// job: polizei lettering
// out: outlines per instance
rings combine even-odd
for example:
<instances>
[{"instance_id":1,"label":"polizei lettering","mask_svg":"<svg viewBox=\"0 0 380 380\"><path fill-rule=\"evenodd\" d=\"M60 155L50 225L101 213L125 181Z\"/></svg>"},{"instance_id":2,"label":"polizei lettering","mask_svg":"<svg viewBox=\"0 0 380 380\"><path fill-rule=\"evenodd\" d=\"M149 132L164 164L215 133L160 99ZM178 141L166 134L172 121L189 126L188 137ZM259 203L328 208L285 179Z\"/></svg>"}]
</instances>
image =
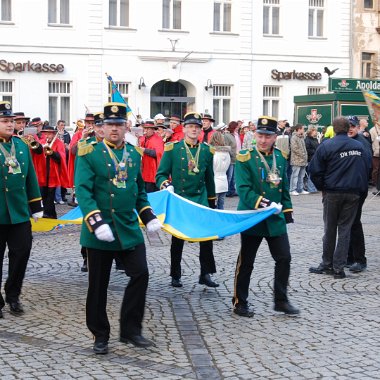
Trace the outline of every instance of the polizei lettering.
<instances>
[{"instance_id":1,"label":"polizei lettering","mask_svg":"<svg viewBox=\"0 0 380 380\"><path fill-rule=\"evenodd\" d=\"M351 151L341 152L340 153L340 157L342 158L350 156L361 156L362 154L362 152L355 150L349 150Z\"/></svg>"},{"instance_id":2,"label":"polizei lettering","mask_svg":"<svg viewBox=\"0 0 380 380\"><path fill-rule=\"evenodd\" d=\"M14 72L35 72L39 73L44 72L64 72L64 65L62 64L34 63L29 61L23 63L17 62L19 63L9 62L5 60L3 58L0 62L0 71L9 73Z\"/></svg>"}]
</instances>

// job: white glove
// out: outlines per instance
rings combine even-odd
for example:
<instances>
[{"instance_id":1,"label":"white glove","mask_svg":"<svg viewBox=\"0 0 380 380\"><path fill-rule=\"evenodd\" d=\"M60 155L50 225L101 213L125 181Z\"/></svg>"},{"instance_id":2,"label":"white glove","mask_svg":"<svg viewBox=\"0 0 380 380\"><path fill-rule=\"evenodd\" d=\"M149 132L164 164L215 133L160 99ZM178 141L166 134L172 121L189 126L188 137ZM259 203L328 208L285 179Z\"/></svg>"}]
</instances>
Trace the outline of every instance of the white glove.
<instances>
[{"instance_id":1,"label":"white glove","mask_svg":"<svg viewBox=\"0 0 380 380\"><path fill-rule=\"evenodd\" d=\"M156 232L160 230L163 226L159 220L155 218L147 223L146 226L148 232Z\"/></svg>"},{"instance_id":2,"label":"white glove","mask_svg":"<svg viewBox=\"0 0 380 380\"><path fill-rule=\"evenodd\" d=\"M170 185L166 187L166 191L167 190L172 193L174 193L174 187L171 185Z\"/></svg>"},{"instance_id":3,"label":"white glove","mask_svg":"<svg viewBox=\"0 0 380 380\"><path fill-rule=\"evenodd\" d=\"M35 222L37 222L39 218L42 218L43 216L43 211L41 211L39 212L33 213L32 216Z\"/></svg>"},{"instance_id":4,"label":"white glove","mask_svg":"<svg viewBox=\"0 0 380 380\"><path fill-rule=\"evenodd\" d=\"M111 242L115 240L114 236L110 227L108 224L104 224L100 226L99 226L94 232L97 239L102 241Z\"/></svg>"},{"instance_id":5,"label":"white glove","mask_svg":"<svg viewBox=\"0 0 380 380\"><path fill-rule=\"evenodd\" d=\"M271 204L271 208L272 207L276 209L276 212L273 214L279 214L282 210L283 207L282 204L274 202L272 202Z\"/></svg>"}]
</instances>

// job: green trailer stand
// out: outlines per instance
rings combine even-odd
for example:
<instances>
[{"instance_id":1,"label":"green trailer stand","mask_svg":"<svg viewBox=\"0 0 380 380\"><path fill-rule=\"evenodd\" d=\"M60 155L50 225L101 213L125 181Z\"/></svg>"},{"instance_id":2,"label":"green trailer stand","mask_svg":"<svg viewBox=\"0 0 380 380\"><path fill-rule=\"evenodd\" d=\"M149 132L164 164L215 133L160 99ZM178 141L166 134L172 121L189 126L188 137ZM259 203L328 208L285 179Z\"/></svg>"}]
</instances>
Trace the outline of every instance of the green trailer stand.
<instances>
[{"instance_id":1,"label":"green trailer stand","mask_svg":"<svg viewBox=\"0 0 380 380\"><path fill-rule=\"evenodd\" d=\"M356 115L359 119L363 118L367 119L370 129L372 126L372 121L369 114L367 106L362 93L362 89L367 90L371 90L380 96L380 81L375 81L350 78L349 79L335 78L330 78L329 83L329 93L323 94L299 96L294 97L295 110L294 111L294 125L298 123L308 126L316 126L319 131L322 127L331 125L334 118L338 116Z\"/></svg>"}]
</instances>

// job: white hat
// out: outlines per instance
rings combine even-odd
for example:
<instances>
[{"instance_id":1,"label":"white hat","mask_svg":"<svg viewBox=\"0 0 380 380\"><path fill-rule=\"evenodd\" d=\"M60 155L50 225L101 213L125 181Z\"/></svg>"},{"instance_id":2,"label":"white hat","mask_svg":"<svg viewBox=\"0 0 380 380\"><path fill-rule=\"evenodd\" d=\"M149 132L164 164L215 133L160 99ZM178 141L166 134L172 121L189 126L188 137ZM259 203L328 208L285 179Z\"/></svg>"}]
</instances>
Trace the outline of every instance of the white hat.
<instances>
[{"instance_id":1,"label":"white hat","mask_svg":"<svg viewBox=\"0 0 380 380\"><path fill-rule=\"evenodd\" d=\"M220 123L215 127L212 128L216 131L221 131L223 130L228 126L224 123L222 122Z\"/></svg>"},{"instance_id":2,"label":"white hat","mask_svg":"<svg viewBox=\"0 0 380 380\"><path fill-rule=\"evenodd\" d=\"M156 114L154 118L154 120L161 119L165 120L165 116L160 113L158 114Z\"/></svg>"}]
</instances>

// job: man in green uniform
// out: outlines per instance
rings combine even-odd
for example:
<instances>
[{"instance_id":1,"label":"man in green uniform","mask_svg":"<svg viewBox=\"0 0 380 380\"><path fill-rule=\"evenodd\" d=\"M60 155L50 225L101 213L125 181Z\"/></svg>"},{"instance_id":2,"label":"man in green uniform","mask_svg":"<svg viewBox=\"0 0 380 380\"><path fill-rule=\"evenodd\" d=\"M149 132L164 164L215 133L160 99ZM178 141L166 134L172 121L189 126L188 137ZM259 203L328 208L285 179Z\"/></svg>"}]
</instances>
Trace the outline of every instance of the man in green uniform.
<instances>
[{"instance_id":1,"label":"man in green uniform","mask_svg":"<svg viewBox=\"0 0 380 380\"><path fill-rule=\"evenodd\" d=\"M7 279L4 286L5 296L5 302L0 291L0 318L4 317L2 310L6 303L8 303L12 314L18 316L25 313L19 299L32 244L32 236L30 218L30 212L35 220L42 217L42 200L37 179L28 145L23 142L20 138L13 136L14 128L14 116L12 112L10 103L3 101L0 105L0 221L0 289L1 291L2 269L5 250L8 245L9 266Z\"/></svg>"},{"instance_id":2,"label":"man in green uniform","mask_svg":"<svg viewBox=\"0 0 380 380\"><path fill-rule=\"evenodd\" d=\"M198 139L201 132L202 124L202 119L200 115L196 113L187 113L184 118L184 140L165 144L164 153L159 166L156 176L156 183L158 188L162 189L166 188L187 199L207 207L215 208L216 199L213 166L213 152L211 147L204 143L199 143ZM210 274L215 273L216 269L213 253L213 245L211 240L200 242L200 252L199 257L201 269L199 280L199 284L203 284L210 287L217 287L220 286L211 279ZM174 287L182 287L181 276L181 262L184 240L177 238L173 235L171 247L171 270L170 275L172 278L171 285Z\"/></svg>"},{"instance_id":3,"label":"man in green uniform","mask_svg":"<svg viewBox=\"0 0 380 380\"><path fill-rule=\"evenodd\" d=\"M149 231L158 231L162 226L152 211L145 191L140 169L141 157L133 145L123 143L126 130L126 105L119 103L107 103L104 108L104 140L94 144L79 146L75 172L75 183L79 204L84 216L80 241L81 245L87 248L89 277L89 283L86 307L86 319L89 330L93 333L95 340L93 348L96 354L106 354L108 350L108 343L110 332L110 326L106 311L107 291L113 258L117 257L123 262L130 280L125 291L120 314L120 342L131 343L139 347L148 347L154 344L141 335L147 286L149 277L144 240L139 226L138 215Z\"/></svg>"},{"instance_id":4,"label":"man in green uniform","mask_svg":"<svg viewBox=\"0 0 380 380\"><path fill-rule=\"evenodd\" d=\"M250 279L257 251L263 239L266 239L272 256L275 261L274 286L274 309L285 314L294 315L300 312L288 302L287 288L290 271L291 256L286 224L293 223L292 214L292 205L289 193L289 187L286 174L286 160L281 151L275 148L277 120L273 118L264 116L258 119L258 126L255 134L256 146L248 150L243 150L237 155L236 168L236 179L237 191L240 198L237 210L251 210L268 207L273 203L277 207L277 212L255 226L241 233L241 248L237 262L235 277L233 302L235 314L245 317L251 317L255 314L249 307L247 302ZM281 213L281 204L283 208Z\"/></svg>"}]
</instances>

